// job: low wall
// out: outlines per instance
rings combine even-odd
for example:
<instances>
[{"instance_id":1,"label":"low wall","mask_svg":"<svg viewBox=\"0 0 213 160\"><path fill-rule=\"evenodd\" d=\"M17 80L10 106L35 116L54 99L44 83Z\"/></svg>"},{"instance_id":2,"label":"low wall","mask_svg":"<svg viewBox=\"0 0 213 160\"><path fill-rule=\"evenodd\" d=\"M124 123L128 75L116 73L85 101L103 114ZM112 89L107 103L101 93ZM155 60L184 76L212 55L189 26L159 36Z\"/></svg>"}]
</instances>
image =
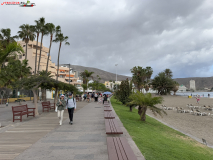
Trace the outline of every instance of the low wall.
<instances>
[{"instance_id":1,"label":"low wall","mask_svg":"<svg viewBox=\"0 0 213 160\"><path fill-rule=\"evenodd\" d=\"M9 98L9 103L14 102L16 101L14 100L20 99L24 99L26 101L30 101L30 97L24 97L22 98ZM35 97L31 97L31 102L34 98ZM39 100L39 97L38 98Z\"/></svg>"}]
</instances>

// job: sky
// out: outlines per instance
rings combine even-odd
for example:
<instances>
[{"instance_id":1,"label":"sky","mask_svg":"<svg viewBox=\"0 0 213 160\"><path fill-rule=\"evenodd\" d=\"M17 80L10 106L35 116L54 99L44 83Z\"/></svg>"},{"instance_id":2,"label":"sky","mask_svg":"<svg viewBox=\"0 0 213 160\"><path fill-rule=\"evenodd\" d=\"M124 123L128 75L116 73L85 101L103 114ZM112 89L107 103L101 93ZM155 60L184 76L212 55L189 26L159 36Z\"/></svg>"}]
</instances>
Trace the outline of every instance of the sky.
<instances>
[{"instance_id":1,"label":"sky","mask_svg":"<svg viewBox=\"0 0 213 160\"><path fill-rule=\"evenodd\" d=\"M25 8L14 5L0 5L0 14L2 18L0 22L0 28L10 28L13 35L17 35L20 25L25 24L35 25L35 21L44 16L47 23L52 23L56 25L60 25L64 35L69 37L70 46L62 45L61 49L60 64L67 63L89 67L97 68L114 73L116 72L115 64L118 64L116 73L124 75L131 76L130 69L136 66L140 66L145 67L150 65L153 69L153 77L167 68L171 69L175 78L194 77L213 77L213 5L212 0L131 0L62 0L58 1L42 0L29 1L37 6ZM59 44L53 42L51 52L52 61L57 63L57 57ZM49 47L49 36L44 36L44 46ZM0 0L1 3L6 1Z\"/></svg>"}]
</instances>

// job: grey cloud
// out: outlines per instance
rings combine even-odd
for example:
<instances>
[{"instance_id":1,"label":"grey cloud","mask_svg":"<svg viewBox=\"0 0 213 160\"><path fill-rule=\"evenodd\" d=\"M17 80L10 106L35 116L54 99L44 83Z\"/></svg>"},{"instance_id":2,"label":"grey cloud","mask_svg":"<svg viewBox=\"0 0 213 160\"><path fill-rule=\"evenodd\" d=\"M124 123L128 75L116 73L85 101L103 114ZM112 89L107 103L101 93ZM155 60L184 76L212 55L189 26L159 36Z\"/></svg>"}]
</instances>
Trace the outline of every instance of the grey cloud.
<instances>
[{"instance_id":1,"label":"grey cloud","mask_svg":"<svg viewBox=\"0 0 213 160\"><path fill-rule=\"evenodd\" d=\"M153 77L166 68L170 68L174 73L174 77L207 76L212 76L212 48L213 18L212 13L213 5L210 0L201 1L199 0L180 0L176 1L160 0L142 0L119 0L115 1L111 0L106 1L90 0L81 0L77 1L73 0L64 0L59 2L46 0L46 1L36 0L36 7L30 8L22 8L15 6L1 6L0 13L5 15L1 24L1 28L8 27L12 29L12 34L16 34L20 25L25 23L34 24L34 20L38 19L42 16L46 18L46 22L51 22L62 27L62 32L69 37L70 46L62 46L60 62L99 68L111 72L115 73L115 64L118 63L118 74L131 75L130 69L135 66L151 66L154 71ZM56 63L59 44L54 43L51 52L52 60ZM49 47L49 37L44 37L44 45Z\"/></svg>"}]
</instances>

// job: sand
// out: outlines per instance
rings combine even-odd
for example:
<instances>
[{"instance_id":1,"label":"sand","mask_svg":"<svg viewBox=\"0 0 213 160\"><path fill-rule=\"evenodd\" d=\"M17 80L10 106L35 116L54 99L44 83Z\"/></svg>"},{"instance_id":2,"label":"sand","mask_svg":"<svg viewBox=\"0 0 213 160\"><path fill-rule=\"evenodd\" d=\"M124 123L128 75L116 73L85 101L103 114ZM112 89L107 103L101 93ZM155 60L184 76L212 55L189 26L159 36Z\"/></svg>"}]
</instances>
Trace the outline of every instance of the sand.
<instances>
[{"instance_id":1,"label":"sand","mask_svg":"<svg viewBox=\"0 0 213 160\"><path fill-rule=\"evenodd\" d=\"M158 115L156 118L177 129L191 135L196 137L202 141L202 138L206 139L208 145L213 145L213 116L198 116L188 113L179 113L178 114L176 110L166 110L167 114L162 118ZM189 110L189 108L185 106L188 104L192 104L196 106L210 105L212 108L213 104L213 98L200 98L200 105L196 104L196 99L194 98L190 98L178 96L163 96L164 100L163 104L167 106L168 107L181 107L187 110ZM213 111L202 109L198 109L202 112L209 113L213 114ZM147 110L147 114L154 116L150 110ZM161 108L160 105L156 105Z\"/></svg>"}]
</instances>

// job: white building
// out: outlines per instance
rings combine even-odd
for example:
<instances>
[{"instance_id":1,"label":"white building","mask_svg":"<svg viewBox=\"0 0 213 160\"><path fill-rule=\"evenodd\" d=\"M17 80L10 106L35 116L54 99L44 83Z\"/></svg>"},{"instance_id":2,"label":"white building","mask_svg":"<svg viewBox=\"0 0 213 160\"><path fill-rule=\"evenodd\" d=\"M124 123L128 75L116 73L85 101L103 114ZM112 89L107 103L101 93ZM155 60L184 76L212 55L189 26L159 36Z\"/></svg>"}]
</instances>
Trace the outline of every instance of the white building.
<instances>
[{"instance_id":1,"label":"white building","mask_svg":"<svg viewBox=\"0 0 213 160\"><path fill-rule=\"evenodd\" d=\"M184 85L180 85L177 92L186 92L186 87Z\"/></svg>"},{"instance_id":2,"label":"white building","mask_svg":"<svg viewBox=\"0 0 213 160\"><path fill-rule=\"evenodd\" d=\"M190 89L193 89L195 91L196 90L195 81L196 80L190 80Z\"/></svg>"}]
</instances>

